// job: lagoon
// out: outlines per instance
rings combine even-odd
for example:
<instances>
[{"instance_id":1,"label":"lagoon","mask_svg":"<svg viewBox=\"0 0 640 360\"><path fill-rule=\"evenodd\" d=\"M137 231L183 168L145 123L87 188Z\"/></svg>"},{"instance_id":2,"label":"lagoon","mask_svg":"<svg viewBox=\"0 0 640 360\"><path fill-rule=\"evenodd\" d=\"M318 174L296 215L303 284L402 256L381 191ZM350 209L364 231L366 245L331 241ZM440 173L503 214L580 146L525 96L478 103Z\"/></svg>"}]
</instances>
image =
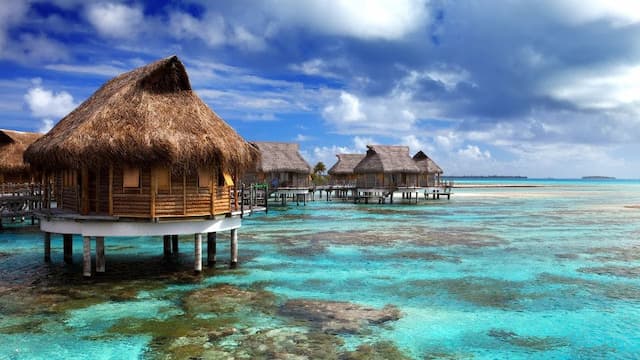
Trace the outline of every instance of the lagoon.
<instances>
[{"instance_id":1,"label":"lagoon","mask_svg":"<svg viewBox=\"0 0 640 360\"><path fill-rule=\"evenodd\" d=\"M52 264L42 262L42 234L21 225L9 226L0 236L0 359L227 358L303 358L518 359L635 358L640 350L640 217L640 181L622 180L482 180L486 184L535 185L531 187L456 188L451 200L430 201L419 204L359 204L319 201L310 202L305 206L271 207L268 214L255 214L244 219L239 235L239 269L228 270L228 234L218 234L218 265L196 276L192 273L193 239L181 236L180 257L163 261L161 238L113 238L106 241L107 273L90 280L81 279L81 255L76 252L72 268L62 264L62 238L52 239ZM74 249L81 249L81 238L74 238Z\"/></svg>"}]
</instances>

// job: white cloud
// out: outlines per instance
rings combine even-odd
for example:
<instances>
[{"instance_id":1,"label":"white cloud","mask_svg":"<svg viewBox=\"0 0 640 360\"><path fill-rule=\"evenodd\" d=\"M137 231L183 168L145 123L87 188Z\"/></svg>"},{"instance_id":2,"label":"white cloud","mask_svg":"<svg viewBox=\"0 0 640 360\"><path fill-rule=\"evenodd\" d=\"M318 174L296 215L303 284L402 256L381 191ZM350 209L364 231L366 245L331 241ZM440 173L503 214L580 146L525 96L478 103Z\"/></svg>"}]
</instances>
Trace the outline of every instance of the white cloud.
<instances>
[{"instance_id":1,"label":"white cloud","mask_svg":"<svg viewBox=\"0 0 640 360\"><path fill-rule=\"evenodd\" d=\"M570 102L582 109L608 110L633 105L637 108L640 103L640 65L632 66L611 66L603 68L593 68L573 70L558 74L542 86L542 91L556 99Z\"/></svg>"},{"instance_id":2,"label":"white cloud","mask_svg":"<svg viewBox=\"0 0 640 360\"><path fill-rule=\"evenodd\" d=\"M294 140L296 142L303 142L307 141L311 139L312 138L306 135L301 134L297 134L297 135Z\"/></svg>"},{"instance_id":3,"label":"white cloud","mask_svg":"<svg viewBox=\"0 0 640 360\"><path fill-rule=\"evenodd\" d=\"M606 0L591 0L587 1L579 0L551 0L547 3L557 11L561 17L570 23L575 24L580 24L603 20L609 21L614 26L618 27L636 24L640 22L640 3L636 0L618 0L614 1Z\"/></svg>"},{"instance_id":4,"label":"white cloud","mask_svg":"<svg viewBox=\"0 0 640 360\"><path fill-rule=\"evenodd\" d=\"M251 51L256 51L263 50L266 46L264 38L255 35L244 26L228 24L222 16L216 13L208 12L200 19L188 13L176 11L169 14L169 34L178 39L198 39L204 42L211 47L215 47L225 45L231 45L243 49Z\"/></svg>"},{"instance_id":5,"label":"white cloud","mask_svg":"<svg viewBox=\"0 0 640 360\"><path fill-rule=\"evenodd\" d=\"M72 111L77 105L74 101L72 95L65 91L61 91L56 93L41 86L40 80L34 80L34 86L28 90L27 94L25 94L24 99L31 111L31 114L35 117L46 119L55 118L60 119Z\"/></svg>"},{"instance_id":6,"label":"white cloud","mask_svg":"<svg viewBox=\"0 0 640 360\"><path fill-rule=\"evenodd\" d=\"M13 26L20 23L24 18L27 12L29 6L28 2L22 1L3 1L0 7L0 57L2 57L7 42L8 30Z\"/></svg>"},{"instance_id":7,"label":"white cloud","mask_svg":"<svg viewBox=\"0 0 640 360\"><path fill-rule=\"evenodd\" d=\"M463 149L459 149L457 153L459 156L464 157L468 159L475 160L486 160L491 159L491 154L488 150L482 151L478 146L474 145L467 145L467 147Z\"/></svg>"},{"instance_id":8,"label":"white cloud","mask_svg":"<svg viewBox=\"0 0 640 360\"><path fill-rule=\"evenodd\" d=\"M303 1L293 0L273 0L265 4L264 11L280 20L286 25L305 27L322 34L353 37L363 39L378 39L395 40L400 39L415 31L427 25L428 17L427 0L338 0L334 1L312 0Z\"/></svg>"},{"instance_id":9,"label":"white cloud","mask_svg":"<svg viewBox=\"0 0 640 360\"><path fill-rule=\"evenodd\" d=\"M42 133L46 133L53 128L54 124L53 120L52 120L48 118L45 118L41 120L41 124L38 130L38 132Z\"/></svg>"},{"instance_id":10,"label":"white cloud","mask_svg":"<svg viewBox=\"0 0 640 360\"><path fill-rule=\"evenodd\" d=\"M369 137L354 136L353 141L353 148L356 150L351 152L360 153L365 152L367 149L367 145L377 144L376 143L376 142L373 138Z\"/></svg>"},{"instance_id":11,"label":"white cloud","mask_svg":"<svg viewBox=\"0 0 640 360\"><path fill-rule=\"evenodd\" d=\"M99 75L107 77L113 77L122 73L128 71L128 69L121 67L111 65L107 64L85 65L69 64L52 64L44 66L46 69L63 72L67 72L83 74Z\"/></svg>"},{"instance_id":12,"label":"white cloud","mask_svg":"<svg viewBox=\"0 0 640 360\"><path fill-rule=\"evenodd\" d=\"M315 58L304 62L299 64L293 64L288 67L292 70L306 75L319 76L330 78L335 78L339 76L337 74L329 70L329 65L323 59Z\"/></svg>"},{"instance_id":13,"label":"white cloud","mask_svg":"<svg viewBox=\"0 0 640 360\"><path fill-rule=\"evenodd\" d=\"M128 38L134 36L141 31L144 21L144 14L142 8L135 6L128 6L124 4L108 3L91 3L87 8L86 16L91 25L93 25L100 34L107 37L120 38Z\"/></svg>"},{"instance_id":14,"label":"white cloud","mask_svg":"<svg viewBox=\"0 0 640 360\"><path fill-rule=\"evenodd\" d=\"M366 120L366 117L361 110L360 101L355 95L342 91L340 94L340 99L338 103L332 104L325 107L323 111L323 116L333 122L338 123L344 122L349 123L358 123Z\"/></svg>"},{"instance_id":15,"label":"white cloud","mask_svg":"<svg viewBox=\"0 0 640 360\"><path fill-rule=\"evenodd\" d=\"M400 138L400 144L408 146L412 155L422 150L426 153L432 153L433 147L427 144L423 139L419 139L415 134L410 134Z\"/></svg>"}]
</instances>

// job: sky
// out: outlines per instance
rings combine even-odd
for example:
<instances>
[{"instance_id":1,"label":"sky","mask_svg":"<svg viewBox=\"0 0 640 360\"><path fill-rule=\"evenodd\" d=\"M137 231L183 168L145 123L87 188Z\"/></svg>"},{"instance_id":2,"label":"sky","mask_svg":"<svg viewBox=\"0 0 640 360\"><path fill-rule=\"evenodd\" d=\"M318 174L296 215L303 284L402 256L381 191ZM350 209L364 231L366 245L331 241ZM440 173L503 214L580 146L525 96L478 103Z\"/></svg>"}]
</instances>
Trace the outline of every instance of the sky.
<instances>
[{"instance_id":1,"label":"sky","mask_svg":"<svg viewBox=\"0 0 640 360\"><path fill-rule=\"evenodd\" d=\"M534 177L573 177L601 175L640 179L640 0L557 0L461 0L356 0L168 1L0 0L0 128L30 131L47 131L113 76L174 54L184 62L195 92L247 140L298 142L303 155L312 166L320 160L329 167L336 162L335 153L364 153L367 144L408 145L412 155L422 149L442 167L447 175L514 175Z\"/></svg>"}]
</instances>

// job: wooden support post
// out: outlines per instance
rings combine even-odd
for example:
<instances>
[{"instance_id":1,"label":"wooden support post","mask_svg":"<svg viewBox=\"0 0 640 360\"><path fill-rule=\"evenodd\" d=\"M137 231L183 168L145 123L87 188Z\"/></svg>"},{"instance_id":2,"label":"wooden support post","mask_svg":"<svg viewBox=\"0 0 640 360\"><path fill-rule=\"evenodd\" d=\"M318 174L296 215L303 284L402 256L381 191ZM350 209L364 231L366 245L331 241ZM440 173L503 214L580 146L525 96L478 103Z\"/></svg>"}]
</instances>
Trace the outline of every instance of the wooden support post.
<instances>
[{"instance_id":1,"label":"wooden support post","mask_svg":"<svg viewBox=\"0 0 640 360\"><path fill-rule=\"evenodd\" d=\"M179 246L178 235L172 235L172 239L171 237L172 243L172 251L173 255L178 255L179 251Z\"/></svg>"},{"instance_id":2,"label":"wooden support post","mask_svg":"<svg viewBox=\"0 0 640 360\"><path fill-rule=\"evenodd\" d=\"M105 257L104 237L96 237L96 272L99 273L104 273L106 264Z\"/></svg>"},{"instance_id":3,"label":"wooden support post","mask_svg":"<svg viewBox=\"0 0 640 360\"><path fill-rule=\"evenodd\" d=\"M89 211L89 172L87 167L83 166L81 170L81 205L80 207L82 215L88 215Z\"/></svg>"},{"instance_id":4,"label":"wooden support post","mask_svg":"<svg viewBox=\"0 0 640 360\"><path fill-rule=\"evenodd\" d=\"M113 165L111 164L109 165L108 182L108 213L111 217L113 214Z\"/></svg>"},{"instance_id":5,"label":"wooden support post","mask_svg":"<svg viewBox=\"0 0 640 360\"><path fill-rule=\"evenodd\" d=\"M207 263L209 267L215 267L216 261L216 241L217 233L215 232L209 232L207 235Z\"/></svg>"},{"instance_id":6,"label":"wooden support post","mask_svg":"<svg viewBox=\"0 0 640 360\"><path fill-rule=\"evenodd\" d=\"M202 270L202 233L197 233L199 234L195 234L194 243L194 248L195 252L194 257L194 271L197 272L201 272Z\"/></svg>"},{"instance_id":7,"label":"wooden support post","mask_svg":"<svg viewBox=\"0 0 640 360\"><path fill-rule=\"evenodd\" d=\"M151 168L151 181L150 212L150 216L153 220L156 216L156 198L158 190L158 185L157 172L158 172L155 168Z\"/></svg>"},{"instance_id":8,"label":"wooden support post","mask_svg":"<svg viewBox=\"0 0 640 360\"><path fill-rule=\"evenodd\" d=\"M240 193L241 199L241 204L240 202L241 212L240 217L243 218L244 214L244 203L245 191L245 187L244 182L241 186L241 195ZM236 197L237 199L237 195L236 193Z\"/></svg>"},{"instance_id":9,"label":"wooden support post","mask_svg":"<svg viewBox=\"0 0 640 360\"><path fill-rule=\"evenodd\" d=\"M187 199L186 180L186 171L187 170L183 169L183 182L182 186L183 192L183 215L187 215Z\"/></svg>"},{"instance_id":10,"label":"wooden support post","mask_svg":"<svg viewBox=\"0 0 640 360\"><path fill-rule=\"evenodd\" d=\"M235 268L237 267L238 257L238 251L237 246L238 244L237 229L232 229L231 231L230 244L230 268Z\"/></svg>"},{"instance_id":11,"label":"wooden support post","mask_svg":"<svg viewBox=\"0 0 640 360\"><path fill-rule=\"evenodd\" d=\"M64 262L68 264L72 264L73 251L73 247L72 234L63 234L63 254Z\"/></svg>"},{"instance_id":12,"label":"wooden support post","mask_svg":"<svg viewBox=\"0 0 640 360\"><path fill-rule=\"evenodd\" d=\"M164 235L163 238L163 255L166 259L171 253L171 235Z\"/></svg>"},{"instance_id":13,"label":"wooden support post","mask_svg":"<svg viewBox=\"0 0 640 360\"><path fill-rule=\"evenodd\" d=\"M44 232L44 261L46 262L50 262L51 260L51 233L47 232Z\"/></svg>"},{"instance_id":14,"label":"wooden support post","mask_svg":"<svg viewBox=\"0 0 640 360\"><path fill-rule=\"evenodd\" d=\"M86 277L90 277L91 275L91 237L87 236L83 236L83 276Z\"/></svg>"}]
</instances>

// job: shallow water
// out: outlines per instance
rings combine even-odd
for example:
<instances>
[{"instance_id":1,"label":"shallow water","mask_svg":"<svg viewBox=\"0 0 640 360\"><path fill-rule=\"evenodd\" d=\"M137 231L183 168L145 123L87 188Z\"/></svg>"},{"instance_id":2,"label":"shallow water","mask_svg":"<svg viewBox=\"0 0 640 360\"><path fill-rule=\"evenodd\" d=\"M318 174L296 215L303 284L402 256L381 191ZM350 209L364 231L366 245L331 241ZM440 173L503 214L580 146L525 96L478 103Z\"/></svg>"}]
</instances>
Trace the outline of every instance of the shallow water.
<instances>
[{"instance_id":1,"label":"shallow water","mask_svg":"<svg viewBox=\"0 0 640 360\"><path fill-rule=\"evenodd\" d=\"M145 358L286 358L296 356L313 358L516 359L634 358L640 355L640 269L640 210L624 206L640 204L640 181L550 181L520 180L517 184L538 184L544 187L516 188L457 189L451 200L430 201L422 204L368 205L320 201L284 208L272 207L268 214L256 214L245 219L239 234L240 268L228 271L228 234L218 234L218 266L197 276L192 273L193 238L181 236L180 257L163 261L160 238L110 238L106 240L107 274L88 281L81 279L81 239L75 238L73 267L62 265L62 238L53 237L51 265L42 263L42 236L21 226L12 226L0 236L0 359Z\"/></svg>"}]
</instances>

